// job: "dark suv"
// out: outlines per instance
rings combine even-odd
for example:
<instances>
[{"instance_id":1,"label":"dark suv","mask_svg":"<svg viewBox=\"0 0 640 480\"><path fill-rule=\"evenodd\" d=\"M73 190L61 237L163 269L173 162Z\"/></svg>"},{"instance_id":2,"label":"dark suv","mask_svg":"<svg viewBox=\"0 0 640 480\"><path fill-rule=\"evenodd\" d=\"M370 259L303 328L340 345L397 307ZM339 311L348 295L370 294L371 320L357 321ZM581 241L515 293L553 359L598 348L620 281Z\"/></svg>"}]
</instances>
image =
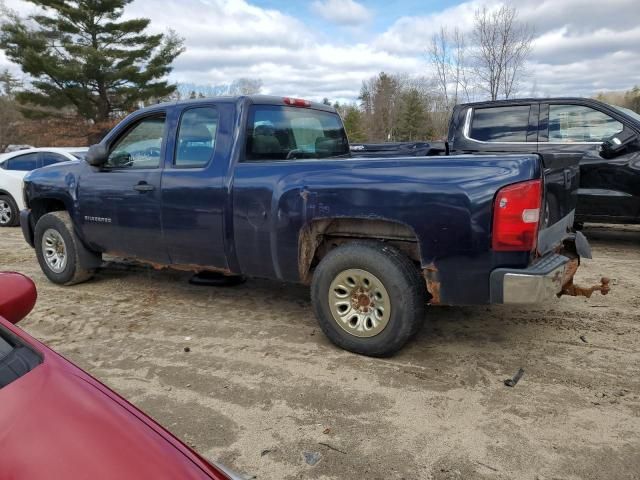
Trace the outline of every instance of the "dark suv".
<instances>
[{"instance_id":1,"label":"dark suv","mask_svg":"<svg viewBox=\"0 0 640 480\"><path fill-rule=\"evenodd\" d=\"M630 110L585 98L549 98L545 99L524 99L470 103L456 106L453 112L448 137L449 153L512 153L536 152L542 155L546 166L573 162L576 156L580 158L580 184L576 222L627 223L640 223L640 115ZM556 205L567 192L558 190L548 197L547 214L553 216L557 210Z\"/></svg>"}]
</instances>

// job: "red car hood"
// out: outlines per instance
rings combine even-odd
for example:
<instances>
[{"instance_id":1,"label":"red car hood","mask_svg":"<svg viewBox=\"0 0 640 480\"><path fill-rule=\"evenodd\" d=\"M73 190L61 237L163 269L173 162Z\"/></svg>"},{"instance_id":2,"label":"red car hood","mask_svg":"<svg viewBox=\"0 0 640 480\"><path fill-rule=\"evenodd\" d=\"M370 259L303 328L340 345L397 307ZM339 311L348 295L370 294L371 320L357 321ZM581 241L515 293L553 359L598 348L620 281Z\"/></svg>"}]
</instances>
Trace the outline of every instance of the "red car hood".
<instances>
[{"instance_id":1,"label":"red car hood","mask_svg":"<svg viewBox=\"0 0 640 480\"><path fill-rule=\"evenodd\" d=\"M0 328L5 328L31 346L43 356L43 362L25 375L0 389L0 480L79 479L105 480L178 479L229 479L226 475L208 463L151 419L121 397L55 352L0 317Z\"/></svg>"}]
</instances>

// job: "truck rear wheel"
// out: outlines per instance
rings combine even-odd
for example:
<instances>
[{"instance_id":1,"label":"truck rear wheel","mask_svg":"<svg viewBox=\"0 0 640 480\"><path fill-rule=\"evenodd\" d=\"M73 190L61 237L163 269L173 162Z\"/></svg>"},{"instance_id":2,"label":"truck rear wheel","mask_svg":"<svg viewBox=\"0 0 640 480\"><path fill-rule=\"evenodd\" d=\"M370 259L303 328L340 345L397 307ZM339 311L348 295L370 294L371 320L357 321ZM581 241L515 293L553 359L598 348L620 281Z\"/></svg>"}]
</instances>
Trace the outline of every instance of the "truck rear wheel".
<instances>
[{"instance_id":1,"label":"truck rear wheel","mask_svg":"<svg viewBox=\"0 0 640 480\"><path fill-rule=\"evenodd\" d=\"M92 277L95 269L100 265L101 260L100 255L86 249L76 235L70 218L67 212L58 211L45 214L38 220L35 230L35 248L38 261L42 270L49 280L56 284L71 285L83 282Z\"/></svg>"},{"instance_id":2,"label":"truck rear wheel","mask_svg":"<svg viewBox=\"0 0 640 480\"><path fill-rule=\"evenodd\" d=\"M418 332L424 321L426 298L425 284L416 268L409 259L394 248L379 242L352 242L336 248L324 257L314 272L311 290L313 305L318 322L323 331L334 344L352 352L370 356L389 356L401 349L414 334Z\"/></svg>"},{"instance_id":3,"label":"truck rear wheel","mask_svg":"<svg viewBox=\"0 0 640 480\"><path fill-rule=\"evenodd\" d=\"M9 195L0 195L0 227L11 227L19 225L19 213L17 205L13 198Z\"/></svg>"}]
</instances>

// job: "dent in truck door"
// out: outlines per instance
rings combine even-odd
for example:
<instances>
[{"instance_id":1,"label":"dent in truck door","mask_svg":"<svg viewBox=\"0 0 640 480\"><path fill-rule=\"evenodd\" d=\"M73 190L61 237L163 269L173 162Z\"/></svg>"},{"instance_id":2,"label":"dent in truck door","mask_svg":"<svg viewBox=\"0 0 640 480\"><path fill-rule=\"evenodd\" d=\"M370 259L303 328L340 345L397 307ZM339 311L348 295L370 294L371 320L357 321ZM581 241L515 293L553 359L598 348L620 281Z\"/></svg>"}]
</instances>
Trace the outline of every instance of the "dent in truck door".
<instances>
[{"instance_id":1,"label":"dent in truck door","mask_svg":"<svg viewBox=\"0 0 640 480\"><path fill-rule=\"evenodd\" d=\"M328 175L335 184L335 171L349 153L349 146L340 118L335 113L308 108L256 104L251 106L248 113L245 151L240 163L235 167L233 189L233 230L238 261L242 272L248 275L299 282L298 255L299 234L303 226L314 214L316 196L312 184L323 178L323 169L328 168ZM337 162L329 168L326 162L330 159Z\"/></svg>"},{"instance_id":2,"label":"dent in truck door","mask_svg":"<svg viewBox=\"0 0 640 480\"><path fill-rule=\"evenodd\" d=\"M224 180L229 164L233 139L234 107L231 103L202 104L184 109L176 108L171 128L172 132L167 143L167 156L162 178L162 211L163 235L171 263L207 266L224 270L228 269L224 238L224 216L227 197L227 192Z\"/></svg>"},{"instance_id":3,"label":"dent in truck door","mask_svg":"<svg viewBox=\"0 0 640 480\"><path fill-rule=\"evenodd\" d=\"M78 184L79 220L85 241L92 247L104 252L123 253L143 259L168 264L168 258L161 237L160 212L160 179L166 132L166 113L156 112L132 123L122 134L109 141L109 159L103 168L88 167L81 175Z\"/></svg>"}]
</instances>

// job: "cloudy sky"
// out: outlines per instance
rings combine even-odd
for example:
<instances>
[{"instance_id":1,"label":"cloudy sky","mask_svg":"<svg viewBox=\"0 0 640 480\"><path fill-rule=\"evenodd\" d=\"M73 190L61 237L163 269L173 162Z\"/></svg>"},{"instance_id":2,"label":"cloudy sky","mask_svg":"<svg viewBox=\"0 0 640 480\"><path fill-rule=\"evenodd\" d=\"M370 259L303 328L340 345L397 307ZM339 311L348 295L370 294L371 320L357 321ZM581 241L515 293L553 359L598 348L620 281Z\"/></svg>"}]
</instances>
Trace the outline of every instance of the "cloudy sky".
<instances>
[{"instance_id":1,"label":"cloudy sky","mask_svg":"<svg viewBox=\"0 0 640 480\"><path fill-rule=\"evenodd\" d=\"M381 71L429 76L432 72L425 52L432 36L442 25L468 32L472 28L474 11L483 5L496 6L497 1L359 0L133 0L126 15L152 18L152 29L162 31L172 28L185 39L187 50L176 62L172 80L203 85L220 85L241 77L262 78L265 93L293 95L314 99L356 99L362 81ZM627 89L640 82L640 0L513 0L512 4L519 8L521 20L533 26L536 36L527 76L522 85L521 95L592 95L598 91ZM34 9L29 4L19 0L3 0L7 6L25 15ZM9 63L0 53L0 69Z\"/></svg>"}]
</instances>

